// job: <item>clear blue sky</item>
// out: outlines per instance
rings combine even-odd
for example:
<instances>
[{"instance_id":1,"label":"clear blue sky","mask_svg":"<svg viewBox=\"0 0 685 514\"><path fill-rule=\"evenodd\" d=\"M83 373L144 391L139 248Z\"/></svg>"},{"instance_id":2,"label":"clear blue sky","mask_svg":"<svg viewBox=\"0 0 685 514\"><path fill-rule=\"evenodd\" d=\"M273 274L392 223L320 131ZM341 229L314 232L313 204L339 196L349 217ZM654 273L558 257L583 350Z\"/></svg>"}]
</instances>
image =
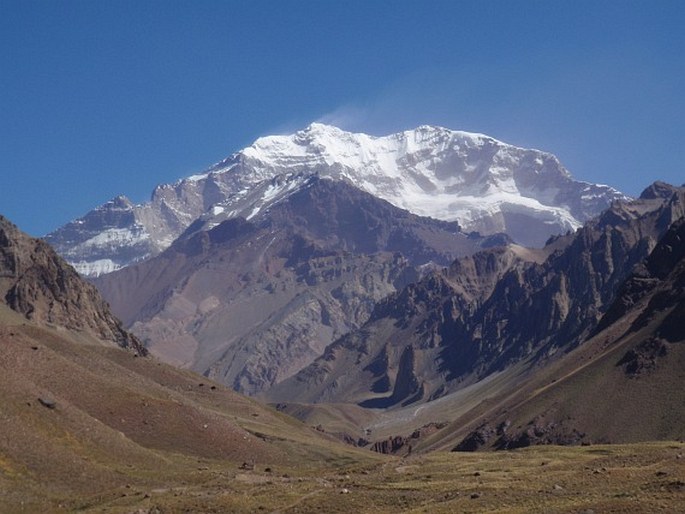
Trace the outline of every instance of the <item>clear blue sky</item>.
<instances>
[{"instance_id":1,"label":"clear blue sky","mask_svg":"<svg viewBox=\"0 0 685 514\"><path fill-rule=\"evenodd\" d=\"M72 1L0 0L0 211L33 236L43 234L121 193L138 202L146 200L154 186L200 171L265 134L291 132L319 119L348 129L383 134L428 123L487 134L507 142L554 152L578 179L609 184L634 196L655 179L685 183L685 1L480 0L474 1L287 0L255 1L92 0Z\"/></svg>"}]
</instances>

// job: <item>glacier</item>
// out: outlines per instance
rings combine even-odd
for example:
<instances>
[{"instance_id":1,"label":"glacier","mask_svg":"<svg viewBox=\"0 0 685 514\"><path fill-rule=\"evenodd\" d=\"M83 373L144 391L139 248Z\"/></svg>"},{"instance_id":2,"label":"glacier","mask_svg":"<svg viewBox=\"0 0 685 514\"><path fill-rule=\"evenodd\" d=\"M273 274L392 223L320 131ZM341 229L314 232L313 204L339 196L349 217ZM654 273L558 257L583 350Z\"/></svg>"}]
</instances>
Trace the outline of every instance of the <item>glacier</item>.
<instances>
[{"instance_id":1,"label":"glacier","mask_svg":"<svg viewBox=\"0 0 685 514\"><path fill-rule=\"evenodd\" d=\"M383 136L348 132L329 125L315 123L293 134L261 137L252 144L210 167L204 172L155 188L149 202L134 206L122 196L46 236L47 240L83 273L92 275L126 266L162 251L190 226L211 227L225 219L240 216L255 221L272 206L307 184L312 176L330 180L343 180L396 206L416 214L459 223L462 230L479 232L483 235L504 232L518 243L527 246L542 246L549 236L577 229L584 221L598 214L613 202L627 197L612 187L575 180L554 155L539 150L516 147L485 135L425 125L414 129ZM108 210L117 210L118 216L108 215Z\"/></svg>"}]
</instances>

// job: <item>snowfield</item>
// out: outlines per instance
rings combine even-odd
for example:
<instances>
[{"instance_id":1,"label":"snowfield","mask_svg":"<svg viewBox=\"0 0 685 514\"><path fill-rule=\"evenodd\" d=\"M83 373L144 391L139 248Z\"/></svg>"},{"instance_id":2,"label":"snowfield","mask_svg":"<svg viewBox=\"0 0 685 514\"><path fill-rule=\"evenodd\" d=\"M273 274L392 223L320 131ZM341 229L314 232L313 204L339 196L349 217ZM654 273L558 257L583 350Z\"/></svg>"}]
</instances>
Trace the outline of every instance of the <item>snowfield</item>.
<instances>
[{"instance_id":1,"label":"snowfield","mask_svg":"<svg viewBox=\"0 0 685 514\"><path fill-rule=\"evenodd\" d=\"M139 205L119 201L116 209L130 211L129 225L108 223L107 204L49 235L47 239L83 273L125 266L163 250L196 220L204 221L200 226L207 230L226 219L238 216L253 220L307 184L313 176L333 180L343 180L375 196L416 214L459 223L464 231L477 231L483 234L506 232L517 242L526 246L541 246L551 235L573 230L625 195L610 187L575 180L554 155L539 150L519 148L484 135L428 126L380 137L348 132L331 126L316 123L291 135L264 137L199 174L155 188L150 202ZM98 213L101 224L94 235L93 221L85 231L83 220Z\"/></svg>"}]
</instances>

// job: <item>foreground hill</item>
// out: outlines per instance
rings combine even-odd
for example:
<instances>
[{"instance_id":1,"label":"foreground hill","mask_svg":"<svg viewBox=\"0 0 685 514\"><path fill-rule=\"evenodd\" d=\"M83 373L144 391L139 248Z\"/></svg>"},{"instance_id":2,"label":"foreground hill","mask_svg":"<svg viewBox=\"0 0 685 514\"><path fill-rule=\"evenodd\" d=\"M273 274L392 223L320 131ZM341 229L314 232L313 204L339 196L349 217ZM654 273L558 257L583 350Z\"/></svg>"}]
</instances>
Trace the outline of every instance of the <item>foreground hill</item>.
<instances>
[{"instance_id":1,"label":"foreground hill","mask_svg":"<svg viewBox=\"0 0 685 514\"><path fill-rule=\"evenodd\" d=\"M318 461L333 463L348 459L364 459L296 421L190 372L184 372L144 356L137 340L123 331L93 287L83 281L45 243L29 238L4 219L0 220L0 249L4 294L0 302L0 476L1 511L50 512L62 507L74 510L133 493L131 484L149 491L191 481L206 460L237 471L239 465L267 467L316 466Z\"/></svg>"},{"instance_id":2,"label":"foreground hill","mask_svg":"<svg viewBox=\"0 0 685 514\"><path fill-rule=\"evenodd\" d=\"M624 195L609 187L574 180L555 156L541 151L515 147L483 135L427 126L381 137L346 132L337 128L316 123L291 135L263 137L200 174L155 189L149 202L137 206L124 197L118 197L51 233L46 238L80 273L93 276L113 271L157 254L165 249L199 217L216 217L219 221L239 217L250 219L303 188L311 177L318 176L345 183L415 214L459 223L464 230L490 234L504 232L521 245L541 246L549 236L574 229Z\"/></svg>"}]
</instances>

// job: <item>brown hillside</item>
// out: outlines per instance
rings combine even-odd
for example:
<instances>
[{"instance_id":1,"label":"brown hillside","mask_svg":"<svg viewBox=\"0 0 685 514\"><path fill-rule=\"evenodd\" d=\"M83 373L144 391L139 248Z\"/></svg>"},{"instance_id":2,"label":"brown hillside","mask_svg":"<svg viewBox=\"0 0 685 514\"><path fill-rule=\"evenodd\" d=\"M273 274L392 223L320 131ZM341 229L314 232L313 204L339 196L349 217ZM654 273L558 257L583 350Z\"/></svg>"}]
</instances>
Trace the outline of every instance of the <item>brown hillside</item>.
<instances>
[{"instance_id":1,"label":"brown hillside","mask_svg":"<svg viewBox=\"0 0 685 514\"><path fill-rule=\"evenodd\" d=\"M616 299L600 324L596 334L579 348L552 365L539 371L525 386L513 394L503 395L469 423L472 431L457 445L458 449L474 449L482 447L512 448L537 444L570 444L679 439L685 438L685 393L682 388L685 373L685 218L675 221L647 258L623 285ZM469 417L464 417L452 426L456 433L464 434L463 426ZM454 440L449 429L432 443Z\"/></svg>"},{"instance_id":2,"label":"brown hillside","mask_svg":"<svg viewBox=\"0 0 685 514\"><path fill-rule=\"evenodd\" d=\"M246 470L298 466L338 465L348 460L371 459L286 416L258 404L198 375L173 368L143 355L136 339L128 335L115 320L93 286L86 283L45 244L26 236L2 218L0 225L0 260L5 303L0 301L0 499L0 512L51 512L61 509L82 509L128 495L187 484L207 478L197 471L230 469L233 476L242 465Z\"/></svg>"}]
</instances>

